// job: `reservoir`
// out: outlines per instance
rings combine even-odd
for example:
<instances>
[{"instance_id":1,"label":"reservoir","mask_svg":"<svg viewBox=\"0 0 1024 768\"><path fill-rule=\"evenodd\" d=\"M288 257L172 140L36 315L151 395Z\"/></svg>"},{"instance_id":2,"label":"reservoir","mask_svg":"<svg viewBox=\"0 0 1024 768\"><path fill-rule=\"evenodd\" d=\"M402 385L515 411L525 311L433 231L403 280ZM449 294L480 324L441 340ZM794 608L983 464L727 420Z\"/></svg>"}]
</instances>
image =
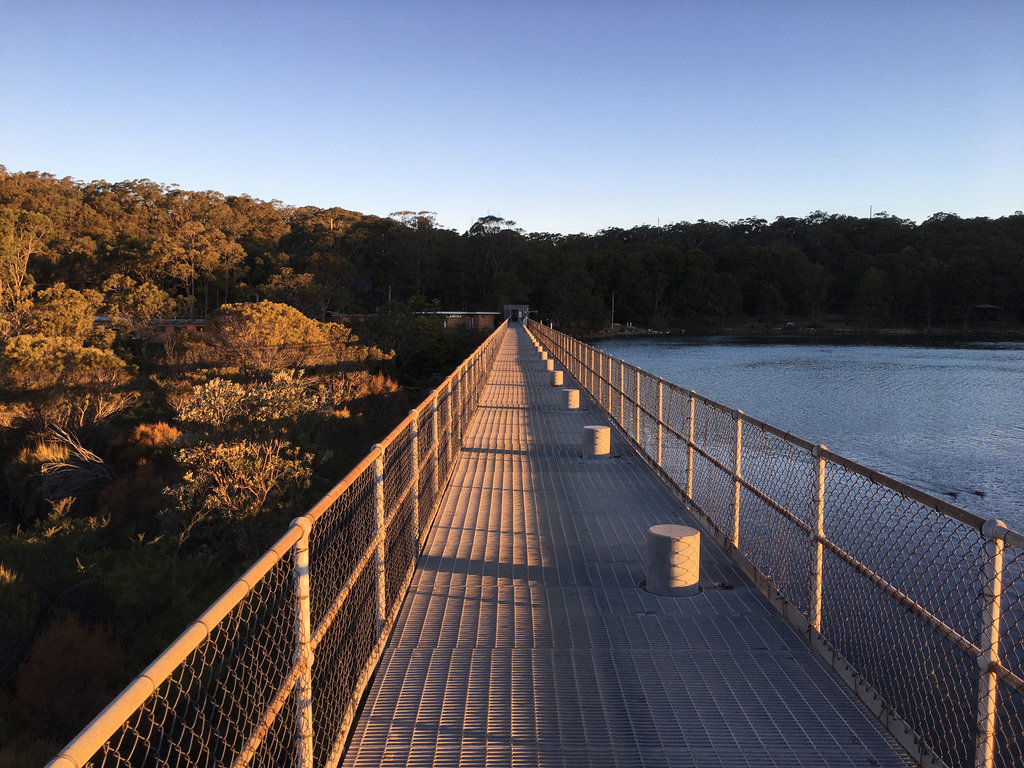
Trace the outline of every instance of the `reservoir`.
<instances>
[{"instance_id":1,"label":"reservoir","mask_svg":"<svg viewBox=\"0 0 1024 768\"><path fill-rule=\"evenodd\" d=\"M849 458L944 499L985 518L998 517L1017 530L1024 530L1024 343L966 343L953 346L923 346L919 343L863 344L844 339L721 337L667 337L605 340L597 347L668 381L701 394Z\"/></svg>"}]
</instances>

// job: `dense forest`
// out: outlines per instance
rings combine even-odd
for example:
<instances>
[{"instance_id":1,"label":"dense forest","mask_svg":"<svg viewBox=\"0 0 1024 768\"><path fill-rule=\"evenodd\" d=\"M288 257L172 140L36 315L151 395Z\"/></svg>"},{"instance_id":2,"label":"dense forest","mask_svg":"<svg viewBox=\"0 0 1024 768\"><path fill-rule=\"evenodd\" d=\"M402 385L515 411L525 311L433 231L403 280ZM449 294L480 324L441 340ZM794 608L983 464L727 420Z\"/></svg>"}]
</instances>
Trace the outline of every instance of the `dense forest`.
<instances>
[{"instance_id":1,"label":"dense forest","mask_svg":"<svg viewBox=\"0 0 1024 768\"><path fill-rule=\"evenodd\" d=\"M881 213L867 219L816 212L806 217L670 224L574 235L527 233L499 216L483 216L464 234L440 227L431 212L398 212L386 217L184 190L150 181L84 182L37 173L9 173L0 165L0 649L0 767L45 761L276 537L480 340L446 331L420 310L500 310L505 303L530 304L540 317L582 334L600 334L613 321L643 328L714 332L776 329L788 323L799 329L1014 331L1024 326L1024 213L993 220L938 213L920 224Z\"/></svg>"},{"instance_id":2,"label":"dense forest","mask_svg":"<svg viewBox=\"0 0 1024 768\"><path fill-rule=\"evenodd\" d=\"M203 317L223 303L269 300L286 303L320 322L335 315L375 313L388 303L420 308L494 310L506 303L528 303L544 316L586 333L607 327L614 292L615 321L658 329L716 330L773 324L784 317L805 326L837 321L854 328L960 329L1024 325L1024 215L969 219L938 212L920 224L883 213L864 218L814 212L803 218L745 219L734 222L686 222L574 235L524 232L500 216L482 216L465 234L438 227L432 212L398 212L384 219L337 208L296 207L213 192L191 192L146 181L84 183L35 173L8 174L0 168L0 293L4 314L15 313L22 292L56 285L104 292L107 312L143 321L151 316Z\"/></svg>"}]
</instances>

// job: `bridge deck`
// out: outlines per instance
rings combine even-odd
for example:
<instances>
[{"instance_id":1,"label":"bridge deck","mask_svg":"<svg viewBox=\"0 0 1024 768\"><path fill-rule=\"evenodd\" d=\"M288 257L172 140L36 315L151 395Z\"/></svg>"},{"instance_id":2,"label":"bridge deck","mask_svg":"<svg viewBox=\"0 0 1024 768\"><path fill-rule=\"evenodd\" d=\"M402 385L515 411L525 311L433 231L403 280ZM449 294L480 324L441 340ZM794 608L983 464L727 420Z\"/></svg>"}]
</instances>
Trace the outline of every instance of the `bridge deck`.
<instances>
[{"instance_id":1,"label":"bridge deck","mask_svg":"<svg viewBox=\"0 0 1024 768\"><path fill-rule=\"evenodd\" d=\"M781 617L705 535L701 556L701 594L690 598L663 599L641 591L645 531L651 524L679 521L679 502L613 428L612 458L583 461L579 446L583 424L608 424L598 407L581 396L581 411L564 411L528 338L515 325L506 338L384 658L346 757L347 766L588 766L905 766L913 764L839 683Z\"/></svg>"}]
</instances>

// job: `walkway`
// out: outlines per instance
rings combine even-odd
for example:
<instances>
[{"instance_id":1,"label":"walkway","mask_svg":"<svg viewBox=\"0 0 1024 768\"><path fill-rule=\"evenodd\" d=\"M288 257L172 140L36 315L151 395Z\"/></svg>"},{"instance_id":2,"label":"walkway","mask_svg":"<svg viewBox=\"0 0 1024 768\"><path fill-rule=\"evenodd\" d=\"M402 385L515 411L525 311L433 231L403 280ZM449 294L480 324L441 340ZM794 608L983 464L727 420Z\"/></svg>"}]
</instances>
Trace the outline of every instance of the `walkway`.
<instances>
[{"instance_id":1,"label":"walkway","mask_svg":"<svg viewBox=\"0 0 1024 768\"><path fill-rule=\"evenodd\" d=\"M583 394L580 411L563 410L531 343L515 325L505 341L388 648L346 756L346 766L781 766L902 766L913 765L763 597L707 538L702 551L701 594L691 598L661 599L636 588L644 577L642 557L645 530L654 523L678 522L679 502L613 428L612 458L583 462L579 447L582 425L610 423Z\"/></svg>"}]
</instances>

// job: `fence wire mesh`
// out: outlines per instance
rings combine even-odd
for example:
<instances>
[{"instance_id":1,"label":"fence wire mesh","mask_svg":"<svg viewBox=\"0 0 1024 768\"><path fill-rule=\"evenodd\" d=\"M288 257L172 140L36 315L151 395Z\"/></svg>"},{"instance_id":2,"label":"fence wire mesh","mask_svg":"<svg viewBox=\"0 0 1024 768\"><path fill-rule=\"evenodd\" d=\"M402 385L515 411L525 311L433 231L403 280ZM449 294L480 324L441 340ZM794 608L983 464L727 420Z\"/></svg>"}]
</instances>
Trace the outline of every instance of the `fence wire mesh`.
<instances>
[{"instance_id":1,"label":"fence wire mesh","mask_svg":"<svg viewBox=\"0 0 1024 768\"><path fill-rule=\"evenodd\" d=\"M338 764L359 703L396 615L420 550L417 531L425 538L484 384L507 328L503 323L457 371L309 513L295 522L286 535L49 764L55 768L94 766L294 766L334 768ZM312 730L301 726L304 717L311 718ZM414 419L416 428L416 461L413 448ZM311 696L301 690L311 684Z\"/></svg>"},{"instance_id":2,"label":"fence wire mesh","mask_svg":"<svg viewBox=\"0 0 1024 768\"><path fill-rule=\"evenodd\" d=\"M798 613L790 617L876 711L881 697L883 718L916 758L927 763L933 754L950 766L1024 766L1024 539L1021 535L875 472L675 385L663 382L658 424L658 380L642 372L638 389L631 367L544 325L532 325L533 332L564 365L572 366L579 381L653 465L657 466L723 543L737 542L739 552ZM639 405L641 429L634 428Z\"/></svg>"}]
</instances>

